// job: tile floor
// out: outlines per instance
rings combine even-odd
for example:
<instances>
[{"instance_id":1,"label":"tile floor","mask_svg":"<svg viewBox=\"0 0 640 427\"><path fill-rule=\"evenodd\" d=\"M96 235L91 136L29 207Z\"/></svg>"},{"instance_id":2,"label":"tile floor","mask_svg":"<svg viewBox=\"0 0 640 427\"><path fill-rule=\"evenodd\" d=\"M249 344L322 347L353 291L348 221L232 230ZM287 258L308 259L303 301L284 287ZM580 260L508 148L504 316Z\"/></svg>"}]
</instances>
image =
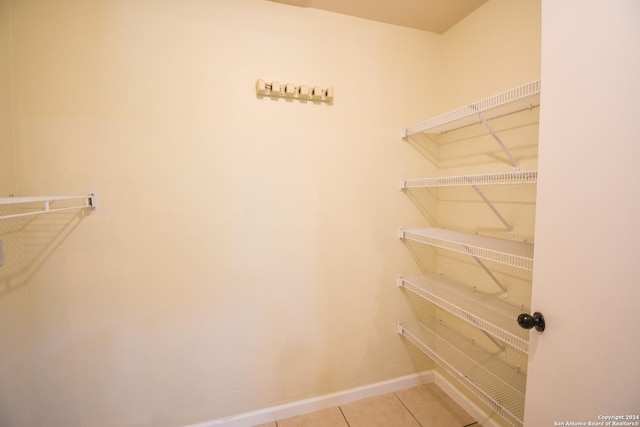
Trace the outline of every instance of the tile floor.
<instances>
[{"instance_id":1,"label":"tile floor","mask_svg":"<svg viewBox=\"0 0 640 427\"><path fill-rule=\"evenodd\" d=\"M468 426L482 427L435 384L432 383L380 396L366 399L304 415L294 417L265 424L257 427L464 427Z\"/></svg>"}]
</instances>

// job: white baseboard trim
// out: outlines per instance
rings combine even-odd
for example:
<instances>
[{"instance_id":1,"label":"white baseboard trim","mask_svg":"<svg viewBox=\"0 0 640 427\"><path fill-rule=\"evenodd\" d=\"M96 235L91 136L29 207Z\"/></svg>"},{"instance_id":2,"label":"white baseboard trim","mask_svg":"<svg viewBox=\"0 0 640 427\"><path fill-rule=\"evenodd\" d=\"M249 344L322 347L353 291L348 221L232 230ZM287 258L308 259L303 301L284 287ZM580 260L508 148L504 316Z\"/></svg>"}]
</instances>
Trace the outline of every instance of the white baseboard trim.
<instances>
[{"instance_id":1,"label":"white baseboard trim","mask_svg":"<svg viewBox=\"0 0 640 427\"><path fill-rule=\"evenodd\" d=\"M282 419L310 413L367 398L387 394L428 383L434 383L438 386L480 424L485 427L502 427L497 421L492 418L451 383L437 372L430 370L368 385L276 406L210 421L190 425L184 427L252 427Z\"/></svg>"},{"instance_id":2,"label":"white baseboard trim","mask_svg":"<svg viewBox=\"0 0 640 427\"><path fill-rule=\"evenodd\" d=\"M493 419L485 412L465 395L461 393L461 391L436 371L435 376L435 384L439 387L481 425L484 427L502 427L497 421Z\"/></svg>"},{"instance_id":3,"label":"white baseboard trim","mask_svg":"<svg viewBox=\"0 0 640 427\"><path fill-rule=\"evenodd\" d=\"M215 420L190 425L184 427L251 427L291 417L305 414L349 403L355 401L394 392L428 383L434 382L435 372L430 370L368 385L325 395L302 400L259 410Z\"/></svg>"}]
</instances>

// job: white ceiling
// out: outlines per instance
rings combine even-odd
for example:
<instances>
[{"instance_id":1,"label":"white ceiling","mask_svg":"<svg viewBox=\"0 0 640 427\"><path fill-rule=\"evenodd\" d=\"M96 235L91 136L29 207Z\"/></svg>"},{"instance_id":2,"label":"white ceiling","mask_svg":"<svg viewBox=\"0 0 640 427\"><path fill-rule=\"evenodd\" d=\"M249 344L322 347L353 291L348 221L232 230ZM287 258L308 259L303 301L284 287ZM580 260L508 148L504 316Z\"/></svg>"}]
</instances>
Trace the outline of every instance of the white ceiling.
<instances>
[{"instance_id":1,"label":"white ceiling","mask_svg":"<svg viewBox=\"0 0 640 427\"><path fill-rule=\"evenodd\" d=\"M358 17L437 33L442 33L446 31L488 0L271 0L281 3L297 6L315 8Z\"/></svg>"}]
</instances>

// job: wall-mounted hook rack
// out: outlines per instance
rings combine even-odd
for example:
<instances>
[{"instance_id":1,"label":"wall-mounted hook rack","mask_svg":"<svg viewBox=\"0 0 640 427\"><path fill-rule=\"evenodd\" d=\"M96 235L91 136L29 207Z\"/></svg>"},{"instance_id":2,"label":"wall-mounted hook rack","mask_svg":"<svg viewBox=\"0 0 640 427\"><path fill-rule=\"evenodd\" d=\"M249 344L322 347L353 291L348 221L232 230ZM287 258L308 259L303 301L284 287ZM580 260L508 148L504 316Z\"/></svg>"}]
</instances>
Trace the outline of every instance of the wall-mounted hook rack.
<instances>
[{"instance_id":1,"label":"wall-mounted hook rack","mask_svg":"<svg viewBox=\"0 0 640 427\"><path fill-rule=\"evenodd\" d=\"M333 101L334 95L334 91L333 87L324 88L320 86L296 85L289 83L281 83L277 81L270 82L266 82L262 79L256 80L256 94L259 96L280 97L292 99L317 101L329 103Z\"/></svg>"}]
</instances>

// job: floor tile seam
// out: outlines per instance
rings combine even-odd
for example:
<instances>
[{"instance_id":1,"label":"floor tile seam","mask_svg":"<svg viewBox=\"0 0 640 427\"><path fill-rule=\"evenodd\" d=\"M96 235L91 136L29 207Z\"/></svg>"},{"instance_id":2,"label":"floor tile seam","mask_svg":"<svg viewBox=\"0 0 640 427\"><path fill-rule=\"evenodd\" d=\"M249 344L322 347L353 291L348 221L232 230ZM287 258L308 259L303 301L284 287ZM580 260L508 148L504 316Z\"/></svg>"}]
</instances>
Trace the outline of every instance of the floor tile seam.
<instances>
[{"instance_id":1,"label":"floor tile seam","mask_svg":"<svg viewBox=\"0 0 640 427\"><path fill-rule=\"evenodd\" d=\"M394 392L393 394L395 397L401 404L405 409L413 418L420 427L424 427L413 413L396 393Z\"/></svg>"},{"instance_id":2,"label":"floor tile seam","mask_svg":"<svg viewBox=\"0 0 640 427\"><path fill-rule=\"evenodd\" d=\"M397 395L397 393L393 393L403 405L421 427L424 427L413 413L402 400L400 396ZM474 422L460 426L462 427L466 427L479 426L479 425L478 421L474 421ZM438 398L438 402L440 406L449 413L453 415L453 413L446 408Z\"/></svg>"},{"instance_id":3,"label":"floor tile seam","mask_svg":"<svg viewBox=\"0 0 640 427\"><path fill-rule=\"evenodd\" d=\"M348 420L341 406L342 405L338 405L338 408L347 426L348 427L350 427L349 421Z\"/></svg>"}]
</instances>

